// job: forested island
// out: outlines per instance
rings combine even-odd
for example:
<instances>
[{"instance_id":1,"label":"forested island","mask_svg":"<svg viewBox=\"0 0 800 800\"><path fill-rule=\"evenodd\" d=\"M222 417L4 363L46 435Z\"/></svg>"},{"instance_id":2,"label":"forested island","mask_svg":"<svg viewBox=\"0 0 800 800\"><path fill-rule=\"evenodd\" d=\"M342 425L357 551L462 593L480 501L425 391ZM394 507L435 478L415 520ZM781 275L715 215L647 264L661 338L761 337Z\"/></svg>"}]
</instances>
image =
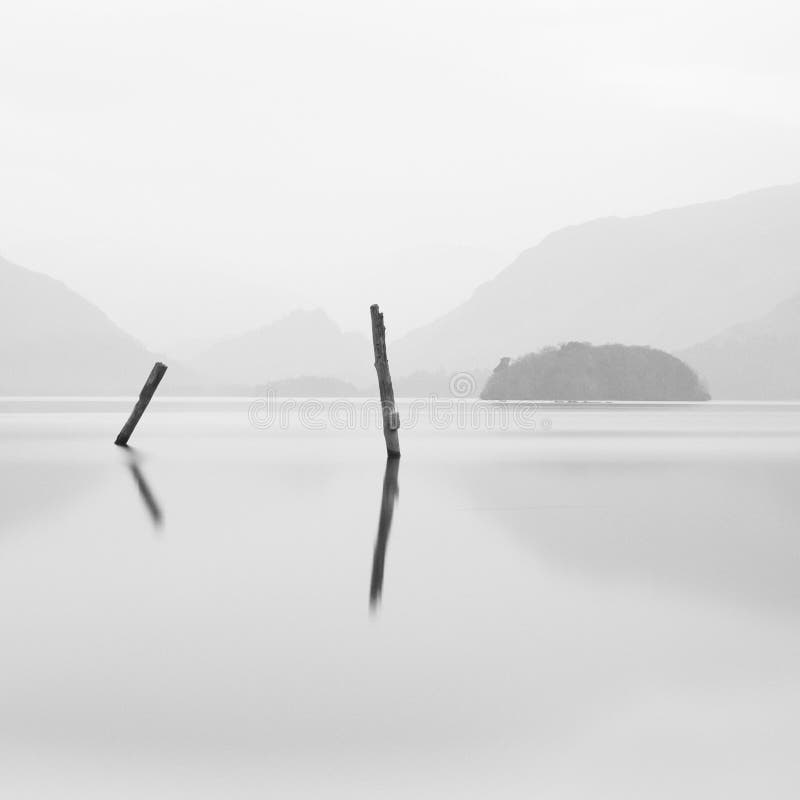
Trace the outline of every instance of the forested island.
<instances>
[{"instance_id":1,"label":"forested island","mask_svg":"<svg viewBox=\"0 0 800 800\"><path fill-rule=\"evenodd\" d=\"M671 354L650 347L613 344L596 346L583 342L571 342L555 347L548 347L515 360L503 359L488 380L481 395L482 399L499 400L588 401L707 401L710 396L694 371L685 363Z\"/></svg>"}]
</instances>

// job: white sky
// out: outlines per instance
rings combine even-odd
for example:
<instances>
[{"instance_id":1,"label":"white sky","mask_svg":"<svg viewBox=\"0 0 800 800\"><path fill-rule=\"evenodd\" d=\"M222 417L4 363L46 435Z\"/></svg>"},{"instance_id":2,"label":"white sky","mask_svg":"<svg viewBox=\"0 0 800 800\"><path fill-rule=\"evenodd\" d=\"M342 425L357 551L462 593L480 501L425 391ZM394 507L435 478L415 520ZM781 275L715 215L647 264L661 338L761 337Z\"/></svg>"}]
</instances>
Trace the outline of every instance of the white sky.
<instances>
[{"instance_id":1,"label":"white sky","mask_svg":"<svg viewBox=\"0 0 800 800\"><path fill-rule=\"evenodd\" d=\"M800 179L800 2L782 2L626 2L332 2L72 1L0 0L0 254L66 281L151 346L236 332L301 306L322 306L345 327L368 330L368 303L380 301L395 335L449 309L519 252L555 228L597 216L638 213Z\"/></svg>"}]
</instances>

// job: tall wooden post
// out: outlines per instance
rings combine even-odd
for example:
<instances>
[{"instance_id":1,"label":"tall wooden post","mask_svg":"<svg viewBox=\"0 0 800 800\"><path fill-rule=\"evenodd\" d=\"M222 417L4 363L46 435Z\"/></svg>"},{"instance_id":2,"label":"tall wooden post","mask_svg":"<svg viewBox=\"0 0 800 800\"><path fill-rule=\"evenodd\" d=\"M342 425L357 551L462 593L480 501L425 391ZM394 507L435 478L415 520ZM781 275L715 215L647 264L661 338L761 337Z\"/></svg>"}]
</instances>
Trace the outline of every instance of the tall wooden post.
<instances>
[{"instance_id":1,"label":"tall wooden post","mask_svg":"<svg viewBox=\"0 0 800 800\"><path fill-rule=\"evenodd\" d=\"M370 306L375 363L378 380L382 412L383 429L387 450L387 457L396 458L400 457L398 427L399 429L399 416L395 408L394 395L387 357L383 316L377 304Z\"/></svg>"},{"instance_id":2,"label":"tall wooden post","mask_svg":"<svg viewBox=\"0 0 800 800\"><path fill-rule=\"evenodd\" d=\"M129 418L119 433L114 444L121 446L126 446L128 441L141 417L146 409L154 393L167 370L167 366L160 362L157 362L152 369L150 374L141 391L137 402Z\"/></svg>"}]
</instances>

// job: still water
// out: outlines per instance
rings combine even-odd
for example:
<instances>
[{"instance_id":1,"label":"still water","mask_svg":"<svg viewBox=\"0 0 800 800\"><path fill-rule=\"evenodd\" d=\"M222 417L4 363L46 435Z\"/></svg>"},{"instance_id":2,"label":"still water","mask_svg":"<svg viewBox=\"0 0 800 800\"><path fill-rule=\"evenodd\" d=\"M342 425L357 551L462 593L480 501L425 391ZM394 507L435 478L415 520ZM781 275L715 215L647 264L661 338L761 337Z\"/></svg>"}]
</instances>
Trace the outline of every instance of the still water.
<instances>
[{"instance_id":1,"label":"still water","mask_svg":"<svg viewBox=\"0 0 800 800\"><path fill-rule=\"evenodd\" d=\"M800 405L538 407L531 424L433 423L424 414L401 433L402 459L387 466L380 432L363 426L310 425L293 406L285 424L258 425L249 401L154 401L126 449L112 446L131 401L0 401L0 792L4 797L115 798L297 797L796 798L800 791Z\"/></svg>"}]
</instances>

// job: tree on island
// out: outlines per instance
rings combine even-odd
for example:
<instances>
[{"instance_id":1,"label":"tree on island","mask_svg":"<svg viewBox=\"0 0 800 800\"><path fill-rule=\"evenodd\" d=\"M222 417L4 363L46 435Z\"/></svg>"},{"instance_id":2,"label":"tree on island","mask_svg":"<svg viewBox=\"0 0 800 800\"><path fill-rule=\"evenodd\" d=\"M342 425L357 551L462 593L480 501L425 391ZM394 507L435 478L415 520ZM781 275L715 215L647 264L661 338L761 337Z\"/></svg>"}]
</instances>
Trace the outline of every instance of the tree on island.
<instances>
[{"instance_id":1,"label":"tree on island","mask_svg":"<svg viewBox=\"0 0 800 800\"><path fill-rule=\"evenodd\" d=\"M711 398L694 371L680 359L663 351L649 347L612 344L596 346L583 342L570 342L556 347L547 347L536 353L531 353L513 361L504 357L490 377L481 394L482 399L499 400L594 401L705 401Z\"/></svg>"}]
</instances>

